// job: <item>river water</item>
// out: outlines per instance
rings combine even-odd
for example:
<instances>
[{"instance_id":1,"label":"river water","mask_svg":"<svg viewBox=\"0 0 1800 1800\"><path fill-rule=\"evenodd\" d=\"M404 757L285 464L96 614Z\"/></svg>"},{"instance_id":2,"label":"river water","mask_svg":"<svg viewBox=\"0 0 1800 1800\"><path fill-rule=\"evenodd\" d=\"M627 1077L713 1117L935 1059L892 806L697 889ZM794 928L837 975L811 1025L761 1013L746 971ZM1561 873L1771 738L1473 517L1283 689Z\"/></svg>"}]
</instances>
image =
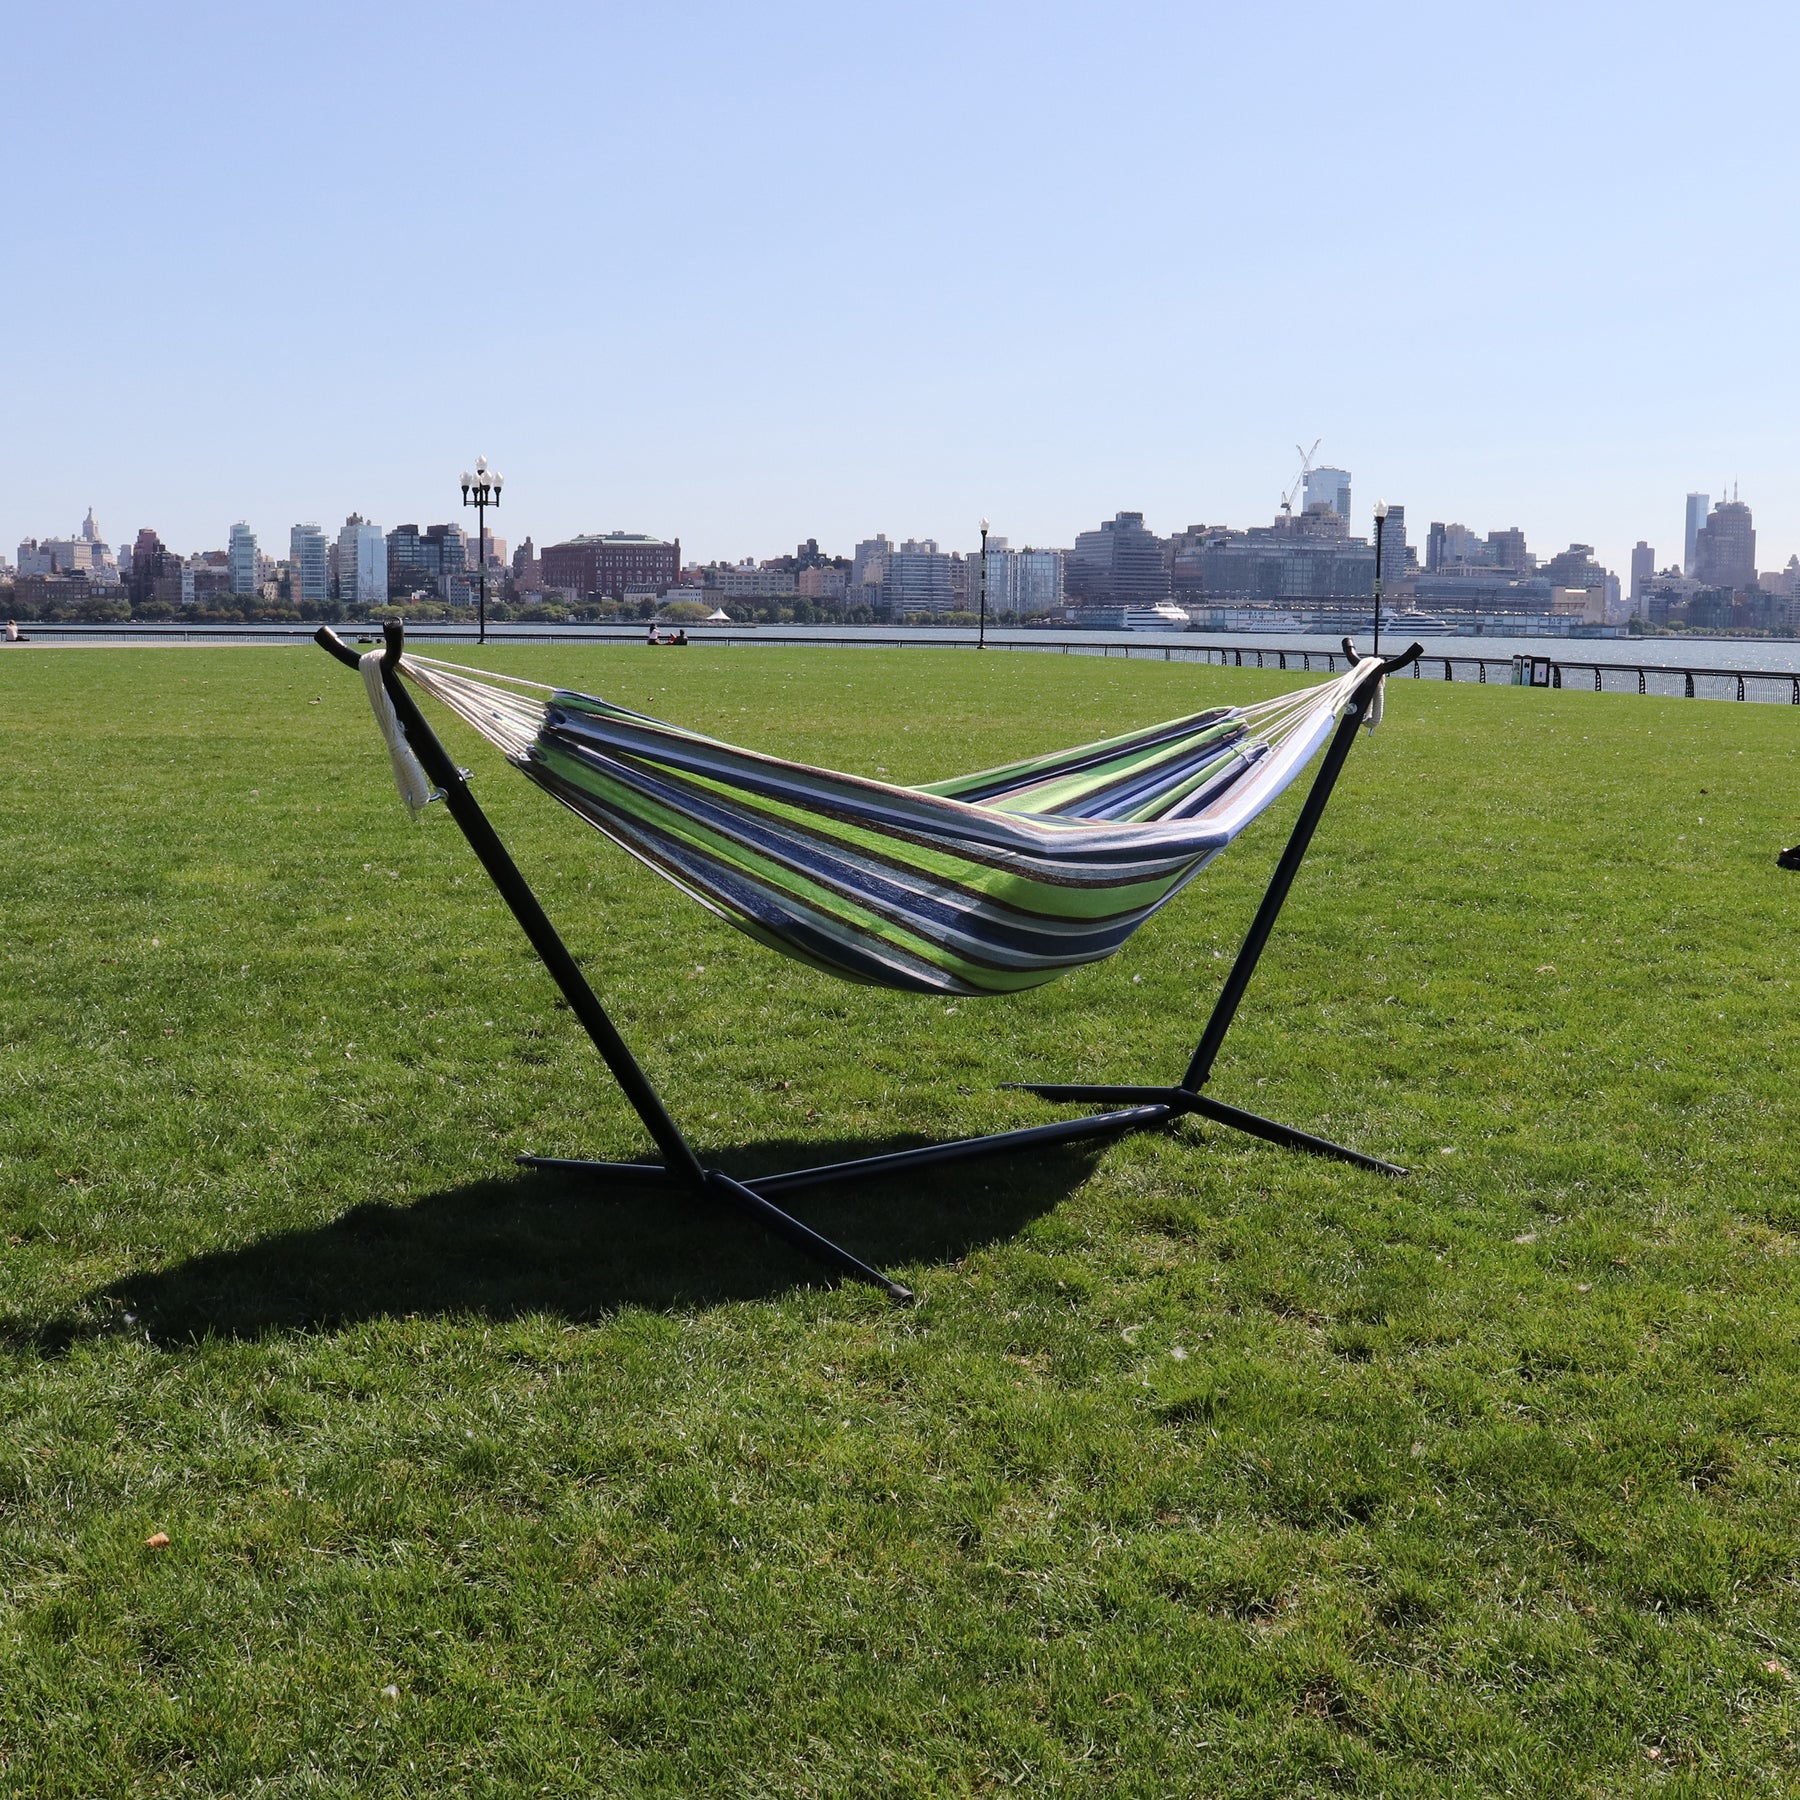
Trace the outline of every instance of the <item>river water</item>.
<instances>
[{"instance_id":1,"label":"river water","mask_svg":"<svg viewBox=\"0 0 1800 1800\"><path fill-rule=\"evenodd\" d=\"M1600 638L1440 635L1421 636L1422 659L1415 679L1510 683L1514 656L1535 658L1544 684L1588 690L1800 704L1800 640L1604 637ZM1341 640L1320 634L1194 632L1044 633L1016 630L989 633L990 642L1063 653L1237 662L1250 666L1325 669L1322 654L1343 667ZM1401 622L1385 621L1380 649L1391 657L1415 641ZM922 631L905 635L948 643L967 642L967 633ZM780 628L781 641L805 638L804 629ZM1366 631L1354 639L1360 652L1374 647ZM819 630L820 637L847 635Z\"/></svg>"}]
</instances>

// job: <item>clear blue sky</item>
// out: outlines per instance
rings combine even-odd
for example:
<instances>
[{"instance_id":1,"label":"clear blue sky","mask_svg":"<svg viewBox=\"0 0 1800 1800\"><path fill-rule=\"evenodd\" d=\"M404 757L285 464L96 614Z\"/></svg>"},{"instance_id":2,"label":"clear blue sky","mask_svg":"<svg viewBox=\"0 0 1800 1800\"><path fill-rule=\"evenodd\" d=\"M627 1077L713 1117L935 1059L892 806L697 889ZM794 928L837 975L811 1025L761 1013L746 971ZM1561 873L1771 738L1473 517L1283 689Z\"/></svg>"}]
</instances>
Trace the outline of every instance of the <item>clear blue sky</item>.
<instances>
[{"instance_id":1,"label":"clear blue sky","mask_svg":"<svg viewBox=\"0 0 1800 1800\"><path fill-rule=\"evenodd\" d=\"M91 501L114 542L150 523L181 551L217 546L240 515L283 555L289 524L362 511L384 526L458 516L455 476L482 450L508 475L503 536L624 528L679 535L690 556L774 555L808 534L837 551L878 530L971 546L982 513L1013 542L1061 543L1118 508L1142 508L1154 528L1267 521L1292 474L1296 439L1353 470L1359 530L1374 499L1404 502L1414 543L1431 517L1522 528L1540 554L1582 538L1618 568L1639 535L1677 558L1684 492L1740 480L1768 568L1800 548L1800 380L1795 343L1796 12L1790 7L1552 4L820 5L127 5L22 6L8 25L9 220L0 265L9 353L0 542L71 530Z\"/></svg>"}]
</instances>

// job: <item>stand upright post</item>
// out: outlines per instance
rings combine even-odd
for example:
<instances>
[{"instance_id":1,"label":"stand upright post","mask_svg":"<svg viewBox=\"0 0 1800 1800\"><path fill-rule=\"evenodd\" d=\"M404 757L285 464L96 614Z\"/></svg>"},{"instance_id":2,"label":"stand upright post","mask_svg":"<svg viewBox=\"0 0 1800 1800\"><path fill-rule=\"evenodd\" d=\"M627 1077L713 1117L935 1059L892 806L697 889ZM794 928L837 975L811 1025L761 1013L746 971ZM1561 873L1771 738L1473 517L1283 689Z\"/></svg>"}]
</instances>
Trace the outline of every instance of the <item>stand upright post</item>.
<instances>
[{"instance_id":1,"label":"stand upright post","mask_svg":"<svg viewBox=\"0 0 1800 1800\"><path fill-rule=\"evenodd\" d=\"M1181 1085L1192 1093L1204 1087L1334 788L1372 695L1372 684L1365 684L1348 704L1306 798L1300 814L1208 1020Z\"/></svg>"}]
</instances>

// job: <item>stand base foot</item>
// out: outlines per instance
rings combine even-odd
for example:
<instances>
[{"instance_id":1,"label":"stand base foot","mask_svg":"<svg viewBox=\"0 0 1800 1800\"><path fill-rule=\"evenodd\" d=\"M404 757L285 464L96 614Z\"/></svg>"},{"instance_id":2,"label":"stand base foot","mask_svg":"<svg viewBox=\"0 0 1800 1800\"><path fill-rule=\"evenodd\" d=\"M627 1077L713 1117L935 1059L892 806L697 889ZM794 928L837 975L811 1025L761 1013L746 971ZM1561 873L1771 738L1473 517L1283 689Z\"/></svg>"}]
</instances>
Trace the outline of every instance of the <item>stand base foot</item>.
<instances>
[{"instance_id":1,"label":"stand base foot","mask_svg":"<svg viewBox=\"0 0 1800 1800\"><path fill-rule=\"evenodd\" d=\"M1338 1160L1391 1176L1405 1176L1407 1169L1188 1089L1099 1084L1021 1084L1009 1084L1051 1102L1101 1102L1150 1101L1176 1115L1192 1113L1282 1146Z\"/></svg>"},{"instance_id":2,"label":"stand base foot","mask_svg":"<svg viewBox=\"0 0 1800 1800\"><path fill-rule=\"evenodd\" d=\"M842 1276L876 1287L898 1304L912 1304L916 1297L912 1290L864 1262L786 1212L751 1187L717 1170L703 1170L699 1193L747 1212L774 1234ZM693 1183L662 1165L522 1155L518 1164L535 1170L638 1185L677 1185L694 1192Z\"/></svg>"}]
</instances>

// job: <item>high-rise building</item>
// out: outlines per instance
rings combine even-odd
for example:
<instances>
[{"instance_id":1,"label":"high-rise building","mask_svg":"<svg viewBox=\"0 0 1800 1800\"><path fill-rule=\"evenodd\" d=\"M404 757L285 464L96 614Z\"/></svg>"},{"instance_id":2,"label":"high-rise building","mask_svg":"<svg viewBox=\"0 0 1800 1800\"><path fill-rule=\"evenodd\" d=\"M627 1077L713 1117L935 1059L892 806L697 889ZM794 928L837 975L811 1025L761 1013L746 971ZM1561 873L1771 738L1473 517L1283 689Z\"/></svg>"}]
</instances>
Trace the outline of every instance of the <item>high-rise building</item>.
<instances>
[{"instance_id":1,"label":"high-rise building","mask_svg":"<svg viewBox=\"0 0 1800 1800\"><path fill-rule=\"evenodd\" d=\"M855 547L852 563L850 584L853 589L872 583L878 584L884 576L886 560L894 547L882 532L873 538L859 542Z\"/></svg>"},{"instance_id":2,"label":"high-rise building","mask_svg":"<svg viewBox=\"0 0 1800 1800\"><path fill-rule=\"evenodd\" d=\"M171 579L175 582L174 598L179 602L181 565L180 559L169 552L153 529L144 527L138 534L131 553L129 593L133 606L140 606L153 599L170 597L167 593L158 594L158 585Z\"/></svg>"},{"instance_id":3,"label":"high-rise building","mask_svg":"<svg viewBox=\"0 0 1800 1800\"><path fill-rule=\"evenodd\" d=\"M1493 553L1492 567L1522 575L1533 566L1522 528L1515 527L1492 531L1487 534L1487 542Z\"/></svg>"},{"instance_id":4,"label":"high-rise building","mask_svg":"<svg viewBox=\"0 0 1800 1800\"><path fill-rule=\"evenodd\" d=\"M120 571L108 545L100 537L91 507L83 524L76 534L66 539L26 539L19 545L19 575L67 578L84 577L95 586L111 585L119 579Z\"/></svg>"},{"instance_id":5,"label":"high-rise building","mask_svg":"<svg viewBox=\"0 0 1800 1800\"><path fill-rule=\"evenodd\" d=\"M389 597L386 541L382 529L352 512L338 536L338 600L347 605L385 604Z\"/></svg>"},{"instance_id":6,"label":"high-rise building","mask_svg":"<svg viewBox=\"0 0 1800 1800\"><path fill-rule=\"evenodd\" d=\"M1686 505L1683 570L1690 578L1694 573L1697 535L1705 524L1710 507L1710 496L1701 493L1691 492L1686 496Z\"/></svg>"},{"instance_id":7,"label":"high-rise building","mask_svg":"<svg viewBox=\"0 0 1800 1800\"><path fill-rule=\"evenodd\" d=\"M1014 550L1005 537L990 536L987 545L987 605L989 618L1012 611L1026 616L1058 611L1063 603L1063 554L1060 550L1029 547ZM981 588L981 559L978 551L969 556L965 605L970 611L979 609Z\"/></svg>"},{"instance_id":8,"label":"high-rise building","mask_svg":"<svg viewBox=\"0 0 1800 1800\"><path fill-rule=\"evenodd\" d=\"M1424 566L1427 574L1452 576L1494 570L1524 574L1533 566L1521 528L1515 527L1487 532L1485 540L1463 524L1432 521L1428 529ZM1388 572L1384 565L1384 580Z\"/></svg>"},{"instance_id":9,"label":"high-rise building","mask_svg":"<svg viewBox=\"0 0 1800 1800\"><path fill-rule=\"evenodd\" d=\"M894 547L883 532L870 539L860 542L855 546L846 597L850 605L866 605L878 613L886 611L884 585L888 558Z\"/></svg>"},{"instance_id":10,"label":"high-rise building","mask_svg":"<svg viewBox=\"0 0 1800 1800\"><path fill-rule=\"evenodd\" d=\"M427 526L423 531L414 523L402 524L386 534L389 592L430 593L457 605L469 604L469 544L462 526L451 523Z\"/></svg>"},{"instance_id":11,"label":"high-rise building","mask_svg":"<svg viewBox=\"0 0 1800 1800\"><path fill-rule=\"evenodd\" d=\"M1634 612L1642 605L1646 585L1655 577L1655 553L1645 540L1639 540L1632 550L1630 569L1630 599Z\"/></svg>"},{"instance_id":12,"label":"high-rise building","mask_svg":"<svg viewBox=\"0 0 1800 1800\"><path fill-rule=\"evenodd\" d=\"M1471 529L1459 523L1432 521L1428 530L1425 564L1427 573L1454 574L1468 569L1493 567L1490 545ZM1384 551L1384 579L1394 571L1386 565Z\"/></svg>"},{"instance_id":13,"label":"high-rise building","mask_svg":"<svg viewBox=\"0 0 1800 1800\"><path fill-rule=\"evenodd\" d=\"M407 594L435 588L437 570L430 566L424 536L417 524L409 522L397 526L386 533L386 549L390 594Z\"/></svg>"},{"instance_id":14,"label":"high-rise building","mask_svg":"<svg viewBox=\"0 0 1800 1800\"><path fill-rule=\"evenodd\" d=\"M1738 589L1756 586L1755 537L1749 505L1734 500L1719 502L1694 536L1693 559L1687 574L1705 587Z\"/></svg>"},{"instance_id":15,"label":"high-rise building","mask_svg":"<svg viewBox=\"0 0 1800 1800\"><path fill-rule=\"evenodd\" d=\"M1550 610L1561 613L1564 609L1555 596L1559 588L1566 594L1584 594L1584 615L1591 626L1617 622L1607 620L1607 600L1615 594L1619 579L1609 575L1593 558L1593 544L1571 544L1566 551L1559 551L1536 570L1550 585Z\"/></svg>"},{"instance_id":16,"label":"high-rise building","mask_svg":"<svg viewBox=\"0 0 1800 1800\"><path fill-rule=\"evenodd\" d=\"M1064 599L1064 554L1060 549L1026 547L1012 553L1015 579L1015 605L1018 612L1025 616L1055 612L1062 607Z\"/></svg>"},{"instance_id":17,"label":"high-rise building","mask_svg":"<svg viewBox=\"0 0 1800 1800\"><path fill-rule=\"evenodd\" d=\"M1017 609L1017 561L1006 537L990 534L985 548L985 585L987 609L990 617ZM971 567L967 580L966 607L977 611L981 603L983 579L983 556L978 550L970 559Z\"/></svg>"},{"instance_id":18,"label":"high-rise building","mask_svg":"<svg viewBox=\"0 0 1800 1800\"><path fill-rule=\"evenodd\" d=\"M512 560L512 571L514 584L519 593L534 594L542 592L542 566L531 537L527 536L514 554Z\"/></svg>"},{"instance_id":19,"label":"high-rise building","mask_svg":"<svg viewBox=\"0 0 1800 1800\"><path fill-rule=\"evenodd\" d=\"M1380 578L1385 590L1408 573L1409 562L1404 505L1388 505L1384 519L1379 524ZM1377 543L1373 528L1370 543Z\"/></svg>"},{"instance_id":20,"label":"high-rise building","mask_svg":"<svg viewBox=\"0 0 1800 1800\"><path fill-rule=\"evenodd\" d=\"M234 595L251 595L260 591L257 576L257 539L246 523L240 521L231 525L228 543L229 591Z\"/></svg>"},{"instance_id":21,"label":"high-rise building","mask_svg":"<svg viewBox=\"0 0 1800 1800\"><path fill-rule=\"evenodd\" d=\"M294 524L290 532L290 597L293 604L304 612L324 606L330 599L327 539L316 523Z\"/></svg>"},{"instance_id":22,"label":"high-rise building","mask_svg":"<svg viewBox=\"0 0 1800 1800\"><path fill-rule=\"evenodd\" d=\"M469 577L471 567L469 543L462 526L452 523L428 525L424 535L430 561L436 576L438 595L454 605L467 605L473 603ZM489 533L489 545L494 541Z\"/></svg>"},{"instance_id":23,"label":"high-rise building","mask_svg":"<svg viewBox=\"0 0 1800 1800\"><path fill-rule=\"evenodd\" d=\"M93 585L112 585L120 579L119 567L108 544L102 540L91 505L76 536L64 544L60 541L55 545L57 571L69 574L86 574Z\"/></svg>"},{"instance_id":24,"label":"high-rise building","mask_svg":"<svg viewBox=\"0 0 1800 1800\"><path fill-rule=\"evenodd\" d=\"M800 569L795 577L796 591L800 596L811 599L842 601L845 597L847 571L842 567L827 563L815 563Z\"/></svg>"},{"instance_id":25,"label":"high-rise building","mask_svg":"<svg viewBox=\"0 0 1800 1800\"><path fill-rule=\"evenodd\" d=\"M1153 606L1171 597L1170 558L1163 540L1145 527L1142 512L1121 512L1095 530L1080 533L1065 563L1065 582L1069 599L1079 604Z\"/></svg>"},{"instance_id":26,"label":"high-rise building","mask_svg":"<svg viewBox=\"0 0 1800 1800\"><path fill-rule=\"evenodd\" d=\"M906 540L897 548L890 548L886 558L883 591L885 609L895 617L919 613L941 613L955 609L950 556L941 552L935 540Z\"/></svg>"},{"instance_id":27,"label":"high-rise building","mask_svg":"<svg viewBox=\"0 0 1800 1800\"><path fill-rule=\"evenodd\" d=\"M1351 477L1349 471L1328 467L1310 469L1305 476L1303 502L1307 508L1322 504L1329 507L1347 526L1351 511Z\"/></svg>"}]
</instances>

